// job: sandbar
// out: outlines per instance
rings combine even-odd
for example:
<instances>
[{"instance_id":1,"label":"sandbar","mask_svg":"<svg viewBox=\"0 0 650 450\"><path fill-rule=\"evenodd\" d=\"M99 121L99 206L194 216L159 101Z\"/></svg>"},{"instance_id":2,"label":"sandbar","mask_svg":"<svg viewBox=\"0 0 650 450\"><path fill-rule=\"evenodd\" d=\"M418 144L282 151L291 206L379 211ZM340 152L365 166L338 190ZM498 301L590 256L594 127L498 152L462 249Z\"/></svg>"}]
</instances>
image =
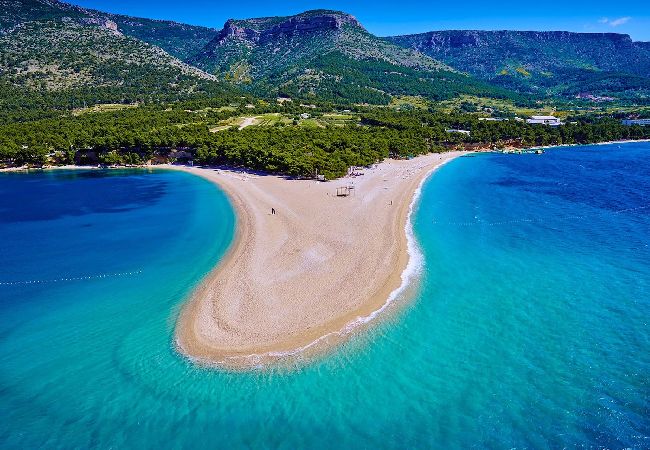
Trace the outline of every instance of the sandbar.
<instances>
[{"instance_id":1,"label":"sandbar","mask_svg":"<svg viewBox=\"0 0 650 450\"><path fill-rule=\"evenodd\" d=\"M236 236L228 252L192 293L180 312L175 331L175 343L181 353L200 363L236 368L258 367L304 353L323 351L347 338L354 328L385 306L392 293L402 286L403 273L409 261L408 220L414 195L427 175L444 163L467 152L448 152L417 157L409 160L386 160L371 167L357 170L357 175L326 182L296 179L234 170L207 168L180 168L216 183L230 198L237 215ZM350 194L337 197L337 192Z\"/></svg>"}]
</instances>

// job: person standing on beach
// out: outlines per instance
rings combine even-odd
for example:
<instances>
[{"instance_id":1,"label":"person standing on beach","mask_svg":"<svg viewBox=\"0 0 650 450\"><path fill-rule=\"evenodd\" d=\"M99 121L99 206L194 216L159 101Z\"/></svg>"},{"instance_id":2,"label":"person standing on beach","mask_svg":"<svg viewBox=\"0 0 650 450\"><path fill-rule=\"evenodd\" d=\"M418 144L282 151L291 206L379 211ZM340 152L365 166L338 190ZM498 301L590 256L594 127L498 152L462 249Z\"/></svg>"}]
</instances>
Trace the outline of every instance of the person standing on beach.
<instances>
[{"instance_id":1,"label":"person standing on beach","mask_svg":"<svg viewBox=\"0 0 650 450\"><path fill-rule=\"evenodd\" d=\"M275 215L275 210L272 206L271 211L272 215Z\"/></svg>"}]
</instances>

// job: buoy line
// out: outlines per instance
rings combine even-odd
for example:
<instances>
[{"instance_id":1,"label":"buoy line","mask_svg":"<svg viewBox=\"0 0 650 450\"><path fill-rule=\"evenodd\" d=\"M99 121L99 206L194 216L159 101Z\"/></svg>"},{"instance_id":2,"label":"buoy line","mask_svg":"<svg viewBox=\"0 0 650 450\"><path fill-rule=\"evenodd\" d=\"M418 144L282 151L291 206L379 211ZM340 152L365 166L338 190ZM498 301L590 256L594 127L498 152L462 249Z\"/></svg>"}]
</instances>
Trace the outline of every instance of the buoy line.
<instances>
[{"instance_id":1,"label":"buoy line","mask_svg":"<svg viewBox=\"0 0 650 450\"><path fill-rule=\"evenodd\" d=\"M89 275L70 277L65 277L53 279L41 280L6 281L0 281L0 285L6 286L17 285L43 284L79 281L83 281L99 279L112 278L130 276L141 274L143 270L138 270L136 271L124 272L107 274Z\"/></svg>"}]
</instances>

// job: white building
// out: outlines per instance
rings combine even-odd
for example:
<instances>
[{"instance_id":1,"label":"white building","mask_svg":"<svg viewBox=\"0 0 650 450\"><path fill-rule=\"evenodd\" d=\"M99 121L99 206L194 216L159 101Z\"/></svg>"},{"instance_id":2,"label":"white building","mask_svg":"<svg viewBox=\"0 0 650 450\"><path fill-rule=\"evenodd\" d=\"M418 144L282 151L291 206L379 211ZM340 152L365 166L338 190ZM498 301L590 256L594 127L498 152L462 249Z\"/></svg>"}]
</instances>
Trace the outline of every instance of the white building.
<instances>
[{"instance_id":1,"label":"white building","mask_svg":"<svg viewBox=\"0 0 650 450\"><path fill-rule=\"evenodd\" d=\"M631 126L632 125L638 125L643 126L650 125L650 119L625 119L621 121L623 125Z\"/></svg>"},{"instance_id":2,"label":"white building","mask_svg":"<svg viewBox=\"0 0 650 450\"><path fill-rule=\"evenodd\" d=\"M469 130L455 129L446 129L446 132L449 133L458 133L468 135L472 134L471 133Z\"/></svg>"},{"instance_id":3,"label":"white building","mask_svg":"<svg viewBox=\"0 0 650 450\"><path fill-rule=\"evenodd\" d=\"M525 121L530 124L540 124L552 126L557 126L562 125L562 122L557 118L553 116L533 116Z\"/></svg>"}]
</instances>

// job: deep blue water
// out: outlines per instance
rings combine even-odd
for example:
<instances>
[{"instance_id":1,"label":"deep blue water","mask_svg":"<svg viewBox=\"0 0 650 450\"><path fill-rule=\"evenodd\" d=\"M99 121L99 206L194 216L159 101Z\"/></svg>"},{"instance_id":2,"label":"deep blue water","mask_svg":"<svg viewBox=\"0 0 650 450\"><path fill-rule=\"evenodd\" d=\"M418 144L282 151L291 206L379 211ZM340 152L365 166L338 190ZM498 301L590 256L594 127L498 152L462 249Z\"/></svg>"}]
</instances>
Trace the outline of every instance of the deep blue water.
<instances>
[{"instance_id":1,"label":"deep blue water","mask_svg":"<svg viewBox=\"0 0 650 450\"><path fill-rule=\"evenodd\" d=\"M482 155L453 160L426 182L412 221L426 261L419 294L391 317L329 356L298 368L237 373L198 368L178 355L171 344L176 313L189 290L225 251L233 236L234 216L225 198L213 185L187 174L161 171L61 172L0 175L0 284L0 295L0 445L4 448L170 447L375 448L548 448L569 447L650 448L650 144L629 144L549 150L543 155Z\"/></svg>"}]
</instances>

